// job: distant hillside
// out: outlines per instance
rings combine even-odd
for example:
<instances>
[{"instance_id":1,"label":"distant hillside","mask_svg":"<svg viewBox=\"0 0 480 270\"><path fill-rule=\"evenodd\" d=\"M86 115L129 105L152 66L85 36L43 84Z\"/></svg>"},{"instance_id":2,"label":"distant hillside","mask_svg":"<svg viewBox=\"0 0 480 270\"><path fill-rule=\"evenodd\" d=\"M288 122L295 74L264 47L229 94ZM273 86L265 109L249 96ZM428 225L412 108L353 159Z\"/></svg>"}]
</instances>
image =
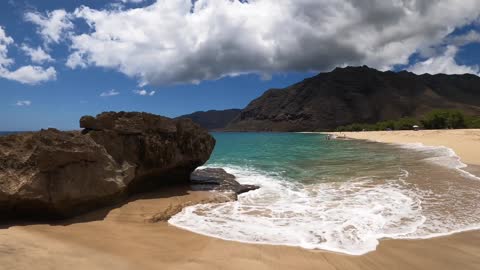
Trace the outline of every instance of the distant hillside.
<instances>
[{"instance_id":1,"label":"distant hillside","mask_svg":"<svg viewBox=\"0 0 480 270\"><path fill-rule=\"evenodd\" d=\"M205 112L203 111L195 112L191 114L178 117L179 118L190 118L196 123L205 128L211 130L219 130L225 128L227 125L229 123L238 116L242 109L230 109L228 110L210 110Z\"/></svg>"},{"instance_id":2,"label":"distant hillside","mask_svg":"<svg viewBox=\"0 0 480 270\"><path fill-rule=\"evenodd\" d=\"M331 72L320 74L284 89L271 89L250 103L233 122L228 125L227 130L236 131L309 131L326 130L354 123L370 123L409 116L418 117L433 109L460 109L469 114L480 115L480 78L474 75L431 75L427 74L419 75L404 71L400 72L382 72L365 67L356 67L338 68Z\"/></svg>"}]
</instances>

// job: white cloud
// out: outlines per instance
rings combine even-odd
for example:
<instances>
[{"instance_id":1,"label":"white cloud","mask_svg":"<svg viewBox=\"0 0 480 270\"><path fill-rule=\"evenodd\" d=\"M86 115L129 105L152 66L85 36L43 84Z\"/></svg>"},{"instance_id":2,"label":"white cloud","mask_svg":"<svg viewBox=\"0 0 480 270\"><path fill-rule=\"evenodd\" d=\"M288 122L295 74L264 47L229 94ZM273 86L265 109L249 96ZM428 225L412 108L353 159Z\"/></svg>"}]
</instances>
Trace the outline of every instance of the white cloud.
<instances>
[{"instance_id":1,"label":"white cloud","mask_svg":"<svg viewBox=\"0 0 480 270\"><path fill-rule=\"evenodd\" d=\"M45 16L37 12L27 12L25 15L25 20L33 23L38 26L38 32L42 37L46 44L54 42L55 43L59 43L64 35L65 31L73 29L73 24L68 17L70 16L64 9L59 9L51 12L47 12Z\"/></svg>"},{"instance_id":2,"label":"white cloud","mask_svg":"<svg viewBox=\"0 0 480 270\"><path fill-rule=\"evenodd\" d=\"M271 74L276 72L295 71L327 70L337 66L364 64L384 70L399 64L406 65L411 55L418 51L438 45L456 28L472 22L480 16L480 10L478 0L446 0L368 0L364 1L348 0L252 0L248 1L208 0L196 0L193 7L191 0L157 1L153 5L132 9L97 10L86 7L78 8L72 16L85 20L91 29L83 33L72 34L69 67L97 66L114 69L140 80L141 84L197 83L201 81L248 73Z\"/></svg>"},{"instance_id":3,"label":"white cloud","mask_svg":"<svg viewBox=\"0 0 480 270\"><path fill-rule=\"evenodd\" d=\"M473 67L462 65L457 64L455 59L458 49L456 46L451 45L448 46L443 54L430 58L423 62L419 62L408 68L408 70L414 73L419 74L426 74L424 73L435 74L439 73L448 74L465 74L467 73L479 75L479 67L477 66Z\"/></svg>"},{"instance_id":4,"label":"white cloud","mask_svg":"<svg viewBox=\"0 0 480 270\"><path fill-rule=\"evenodd\" d=\"M462 46L473 43L480 43L480 34L478 31L472 30L462 35L455 36L450 38L448 42L450 44L452 44L456 46Z\"/></svg>"},{"instance_id":5,"label":"white cloud","mask_svg":"<svg viewBox=\"0 0 480 270\"><path fill-rule=\"evenodd\" d=\"M13 44L14 40L10 37L8 37L2 27L0 25L0 78L3 78L16 81L21 83L34 85L39 83L56 79L56 71L53 67L45 68L38 66L26 65L28 66L22 66L13 71L9 67L14 63L13 59L8 57L8 46Z\"/></svg>"},{"instance_id":6,"label":"white cloud","mask_svg":"<svg viewBox=\"0 0 480 270\"><path fill-rule=\"evenodd\" d=\"M109 97L119 95L120 93L113 89L112 90L106 91L101 93L100 96L103 97Z\"/></svg>"},{"instance_id":7,"label":"white cloud","mask_svg":"<svg viewBox=\"0 0 480 270\"><path fill-rule=\"evenodd\" d=\"M8 58L8 46L14 42L12 38L7 36L2 26L0 26L0 69L1 71L2 67L7 66L13 63L13 59Z\"/></svg>"},{"instance_id":8,"label":"white cloud","mask_svg":"<svg viewBox=\"0 0 480 270\"><path fill-rule=\"evenodd\" d=\"M150 92L146 90L142 89L143 90L135 90L132 92L138 95L145 96L151 96L155 95L156 91L150 91Z\"/></svg>"},{"instance_id":9,"label":"white cloud","mask_svg":"<svg viewBox=\"0 0 480 270\"><path fill-rule=\"evenodd\" d=\"M32 62L35 63L41 64L47 62L53 62L54 60L53 58L40 47L34 48L32 48L25 44L22 44L21 49L27 56L29 56Z\"/></svg>"},{"instance_id":10,"label":"white cloud","mask_svg":"<svg viewBox=\"0 0 480 270\"><path fill-rule=\"evenodd\" d=\"M45 69L43 67L35 66L27 65L29 66L23 66L13 71L0 70L0 77L16 81L21 83L34 85L43 82L54 80L56 79L56 70L52 67Z\"/></svg>"},{"instance_id":11,"label":"white cloud","mask_svg":"<svg viewBox=\"0 0 480 270\"><path fill-rule=\"evenodd\" d=\"M29 106L33 103L31 101L27 100L21 100L19 101L18 101L14 104L17 106Z\"/></svg>"},{"instance_id":12,"label":"white cloud","mask_svg":"<svg viewBox=\"0 0 480 270\"><path fill-rule=\"evenodd\" d=\"M81 53L79 52L73 52L68 58L66 64L66 66L72 69L74 69L78 67L82 68L86 68L87 66L87 64L83 61L83 57Z\"/></svg>"}]
</instances>

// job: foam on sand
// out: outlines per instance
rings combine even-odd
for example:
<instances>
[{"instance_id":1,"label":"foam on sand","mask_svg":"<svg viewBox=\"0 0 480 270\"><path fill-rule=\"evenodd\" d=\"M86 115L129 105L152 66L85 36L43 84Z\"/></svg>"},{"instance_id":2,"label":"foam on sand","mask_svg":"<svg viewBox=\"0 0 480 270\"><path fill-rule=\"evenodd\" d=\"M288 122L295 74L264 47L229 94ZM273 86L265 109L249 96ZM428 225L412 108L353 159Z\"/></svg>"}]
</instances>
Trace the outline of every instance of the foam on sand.
<instances>
[{"instance_id":1,"label":"foam on sand","mask_svg":"<svg viewBox=\"0 0 480 270\"><path fill-rule=\"evenodd\" d=\"M421 143L405 143L401 144L393 144L405 149L411 149L417 151L424 152L430 155L431 157L424 159L424 160L438 165L457 170L463 175L475 179L480 180L480 177L477 176L469 172L464 170L468 165L463 163L460 158L453 149L443 146L428 146Z\"/></svg>"},{"instance_id":2,"label":"foam on sand","mask_svg":"<svg viewBox=\"0 0 480 270\"><path fill-rule=\"evenodd\" d=\"M229 240L252 243L297 246L309 249L321 249L358 255L374 250L380 238L391 237L412 233L426 220L421 214L420 200L411 192L394 183L375 185L368 179L355 179L342 183L325 183L305 186L291 183L257 171L228 167L227 171L237 176L239 182L261 185L261 189L241 195L238 201L229 203L198 205L186 208L179 214L170 219L171 224L197 233Z\"/></svg>"},{"instance_id":3,"label":"foam on sand","mask_svg":"<svg viewBox=\"0 0 480 270\"><path fill-rule=\"evenodd\" d=\"M261 189L241 195L238 201L220 204L207 204L188 207L170 219L169 223L178 227L201 234L223 239L248 243L295 246L310 249L320 249L354 255L361 255L374 250L382 238L412 239L433 237L480 228L480 194L474 190L457 190L454 186L438 193L428 189L420 188L408 181L409 171L401 168L393 179L378 179L374 176L349 179L344 182L330 182L307 184L289 181L274 173L269 173L250 168L227 166L226 171L235 175L240 183L260 185ZM439 147L428 147L416 144L403 147L434 153L433 157L423 160L457 170L469 177L475 177L462 170L464 165L451 149ZM442 206L457 203L460 210L450 214ZM458 201L458 196L463 196L466 200Z\"/></svg>"}]
</instances>

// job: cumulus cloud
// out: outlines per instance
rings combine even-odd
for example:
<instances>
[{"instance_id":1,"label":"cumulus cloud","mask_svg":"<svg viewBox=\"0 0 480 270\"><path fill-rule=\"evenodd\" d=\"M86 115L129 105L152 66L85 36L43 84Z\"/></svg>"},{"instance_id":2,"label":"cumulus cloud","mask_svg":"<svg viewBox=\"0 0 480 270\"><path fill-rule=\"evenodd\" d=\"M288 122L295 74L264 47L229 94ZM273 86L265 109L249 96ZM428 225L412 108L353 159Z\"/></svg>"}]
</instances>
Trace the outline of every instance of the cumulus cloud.
<instances>
[{"instance_id":1,"label":"cumulus cloud","mask_svg":"<svg viewBox=\"0 0 480 270\"><path fill-rule=\"evenodd\" d=\"M26 65L28 66L22 66L12 71L9 67L15 62L10 58L8 56L8 46L14 43L14 40L10 37L7 36L3 28L0 25L0 78L4 78L26 84L35 84L56 79L56 71L53 67L45 68L38 66Z\"/></svg>"},{"instance_id":2,"label":"cumulus cloud","mask_svg":"<svg viewBox=\"0 0 480 270\"><path fill-rule=\"evenodd\" d=\"M27 100L20 100L16 102L15 105L18 106L29 106L33 103L31 101Z\"/></svg>"},{"instance_id":3,"label":"cumulus cloud","mask_svg":"<svg viewBox=\"0 0 480 270\"><path fill-rule=\"evenodd\" d=\"M25 44L22 44L21 49L27 56L29 56L32 62L35 63L41 64L47 62L53 62L54 60L49 54L44 51L41 47L33 48Z\"/></svg>"},{"instance_id":4,"label":"cumulus cloud","mask_svg":"<svg viewBox=\"0 0 480 270\"><path fill-rule=\"evenodd\" d=\"M150 92L146 90L142 89L140 90L135 90L132 92L138 95L145 96L151 96L155 95L156 91L150 91Z\"/></svg>"},{"instance_id":5,"label":"cumulus cloud","mask_svg":"<svg viewBox=\"0 0 480 270\"><path fill-rule=\"evenodd\" d=\"M21 83L34 85L43 82L54 80L56 79L56 70L52 67L45 69L41 67L28 65L29 66L23 66L13 71L0 71L0 77L20 82Z\"/></svg>"},{"instance_id":6,"label":"cumulus cloud","mask_svg":"<svg viewBox=\"0 0 480 270\"><path fill-rule=\"evenodd\" d=\"M116 96L120 94L120 92L115 91L117 90L111 89L113 90L106 91L101 93L100 96L101 97L107 97Z\"/></svg>"},{"instance_id":7,"label":"cumulus cloud","mask_svg":"<svg viewBox=\"0 0 480 270\"><path fill-rule=\"evenodd\" d=\"M66 31L73 28L73 24L69 18L69 13L62 9L61 9L48 12L45 15L37 12L27 12L25 15L25 20L34 24L38 26L38 32L44 40L46 44L53 43L59 43L62 39Z\"/></svg>"},{"instance_id":8,"label":"cumulus cloud","mask_svg":"<svg viewBox=\"0 0 480 270\"><path fill-rule=\"evenodd\" d=\"M7 66L13 63L13 59L8 58L8 46L14 42L14 41L11 37L7 36L2 26L0 26L0 69L1 71L2 67Z\"/></svg>"},{"instance_id":9,"label":"cumulus cloud","mask_svg":"<svg viewBox=\"0 0 480 270\"><path fill-rule=\"evenodd\" d=\"M427 73L434 74L440 73L447 74L465 74L467 73L479 75L479 67L477 66L472 67L458 64L455 59L458 49L456 46L452 45L448 46L443 54L435 57L430 58L422 62L419 62L407 69L414 73L419 74L423 74Z\"/></svg>"},{"instance_id":10,"label":"cumulus cloud","mask_svg":"<svg viewBox=\"0 0 480 270\"><path fill-rule=\"evenodd\" d=\"M320 71L346 65L367 65L384 70L397 65L407 65L411 55L419 51L440 44L455 28L468 24L480 16L479 0L463 0L460 6L457 0L306 0L253 0L247 1L231 0L178 0L174 1L157 1L151 5L139 8L122 10L98 10L86 7L79 7L72 16L85 21L91 27L88 31L71 35L71 54L68 63L70 68L92 66L115 69L131 77L138 78L142 85L146 84L157 85L175 83L192 83L248 73L255 73L266 76L273 73L291 71Z\"/></svg>"},{"instance_id":11,"label":"cumulus cloud","mask_svg":"<svg viewBox=\"0 0 480 270\"><path fill-rule=\"evenodd\" d=\"M79 52L75 52L71 54L70 55L67 60L66 65L68 67L72 69L74 69L78 67L82 68L86 68L87 67L87 63L83 60L83 57L81 53Z\"/></svg>"}]
</instances>

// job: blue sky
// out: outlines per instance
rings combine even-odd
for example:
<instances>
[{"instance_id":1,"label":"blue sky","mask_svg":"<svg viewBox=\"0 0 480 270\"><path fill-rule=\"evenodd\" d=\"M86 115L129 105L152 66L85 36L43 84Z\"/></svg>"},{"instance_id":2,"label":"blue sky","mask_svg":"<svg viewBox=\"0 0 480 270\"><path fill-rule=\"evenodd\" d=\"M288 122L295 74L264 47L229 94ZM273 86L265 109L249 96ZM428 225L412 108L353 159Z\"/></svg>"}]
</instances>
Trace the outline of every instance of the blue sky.
<instances>
[{"instance_id":1,"label":"blue sky","mask_svg":"<svg viewBox=\"0 0 480 270\"><path fill-rule=\"evenodd\" d=\"M365 64L383 70L407 69L416 73L469 73L478 74L480 62L480 40L478 19L480 8L478 1L461 1L466 10L452 6L451 12L443 10L444 6L430 6L426 12L421 5L409 6L388 5L385 1L377 1L378 12L370 13L372 7L366 7L343 0L334 5L332 1L301 1L283 5L271 0L250 1L200 0L193 4L187 0L169 1L115 0L110 1L14 0L0 2L0 26L4 33L3 44L0 38L0 130L36 130L42 128L77 129L81 115L94 115L103 111L145 111L172 117L200 110L241 108L270 88L285 87L322 71L328 71L337 66ZM37 49L37 59L28 54L27 48ZM418 27L410 33L410 24ZM406 9L419 13L415 17ZM338 3L343 1L345 5L339 8ZM117 95L101 95L109 92ZM399 30L401 34L391 35Z\"/></svg>"}]
</instances>

